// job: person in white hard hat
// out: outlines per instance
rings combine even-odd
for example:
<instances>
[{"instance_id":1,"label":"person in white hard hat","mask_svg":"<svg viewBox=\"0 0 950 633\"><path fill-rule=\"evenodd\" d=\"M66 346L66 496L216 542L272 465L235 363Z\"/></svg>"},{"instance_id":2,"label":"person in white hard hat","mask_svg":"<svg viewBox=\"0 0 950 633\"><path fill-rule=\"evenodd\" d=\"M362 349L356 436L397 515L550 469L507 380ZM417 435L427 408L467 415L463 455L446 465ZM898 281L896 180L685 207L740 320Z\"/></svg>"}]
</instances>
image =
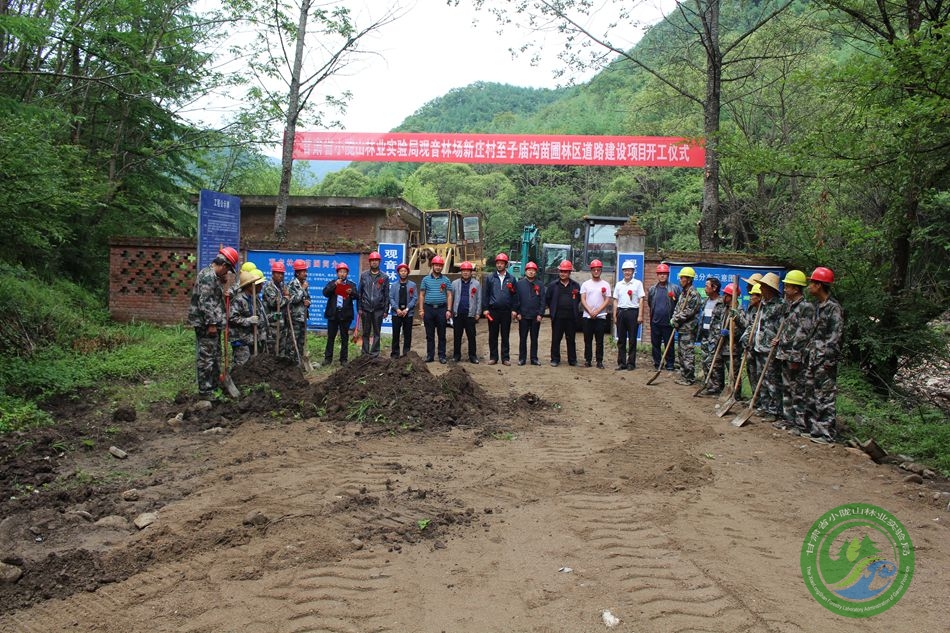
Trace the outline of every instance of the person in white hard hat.
<instances>
[{"instance_id":1,"label":"person in white hard hat","mask_svg":"<svg viewBox=\"0 0 950 633\"><path fill-rule=\"evenodd\" d=\"M613 295L613 316L617 329L618 345L617 370L634 370L636 366L636 350L638 329L643 322L645 294L642 282L635 278L636 264L633 260L625 260L621 267L623 278L616 283ZM629 338L629 350L627 344Z\"/></svg>"}]
</instances>

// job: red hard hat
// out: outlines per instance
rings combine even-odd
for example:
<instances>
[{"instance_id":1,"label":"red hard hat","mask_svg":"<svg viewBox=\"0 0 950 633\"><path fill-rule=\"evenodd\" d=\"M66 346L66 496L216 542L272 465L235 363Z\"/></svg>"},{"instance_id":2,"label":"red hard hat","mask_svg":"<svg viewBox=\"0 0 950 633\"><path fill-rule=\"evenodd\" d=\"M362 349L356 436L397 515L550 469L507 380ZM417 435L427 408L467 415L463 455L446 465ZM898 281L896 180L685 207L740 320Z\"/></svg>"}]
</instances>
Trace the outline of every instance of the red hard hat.
<instances>
[{"instance_id":1,"label":"red hard hat","mask_svg":"<svg viewBox=\"0 0 950 633\"><path fill-rule=\"evenodd\" d=\"M340 262L336 264L335 270L338 271L342 269L349 271L348 265L344 262Z\"/></svg>"},{"instance_id":2,"label":"red hard hat","mask_svg":"<svg viewBox=\"0 0 950 633\"><path fill-rule=\"evenodd\" d=\"M467 270L472 271L474 270L474 266L471 262L467 261L463 261L459 266L459 270L463 271Z\"/></svg>"},{"instance_id":3,"label":"red hard hat","mask_svg":"<svg viewBox=\"0 0 950 633\"><path fill-rule=\"evenodd\" d=\"M397 267L397 272L401 269L405 268L408 272L409 268L408 264L404 263L400 263Z\"/></svg>"},{"instance_id":4,"label":"red hard hat","mask_svg":"<svg viewBox=\"0 0 950 633\"><path fill-rule=\"evenodd\" d=\"M283 261L276 261L271 264L271 269L272 273L285 273L285 267Z\"/></svg>"},{"instance_id":5,"label":"red hard hat","mask_svg":"<svg viewBox=\"0 0 950 633\"><path fill-rule=\"evenodd\" d=\"M536 263L532 262L528 262L525 267L525 270L538 270L538 267Z\"/></svg>"},{"instance_id":6,"label":"red hard hat","mask_svg":"<svg viewBox=\"0 0 950 633\"><path fill-rule=\"evenodd\" d=\"M305 260L301 259L298 259L293 262L293 271L307 270L309 266Z\"/></svg>"},{"instance_id":7,"label":"red hard hat","mask_svg":"<svg viewBox=\"0 0 950 633\"><path fill-rule=\"evenodd\" d=\"M370 261L375 260L381 260L381 256L379 252L375 251L371 252L368 258Z\"/></svg>"},{"instance_id":8,"label":"red hard hat","mask_svg":"<svg viewBox=\"0 0 950 633\"><path fill-rule=\"evenodd\" d=\"M830 284L834 282L834 274L831 269L824 267L817 267L812 273L809 280Z\"/></svg>"},{"instance_id":9,"label":"red hard hat","mask_svg":"<svg viewBox=\"0 0 950 633\"><path fill-rule=\"evenodd\" d=\"M505 263L509 262L509 258L507 254L503 253L499 253L495 258L494 262L502 261L507 262Z\"/></svg>"},{"instance_id":10,"label":"red hard hat","mask_svg":"<svg viewBox=\"0 0 950 633\"><path fill-rule=\"evenodd\" d=\"M570 261L564 260L559 264L558 269L559 272L564 271L570 272L573 271L573 266Z\"/></svg>"},{"instance_id":11,"label":"red hard hat","mask_svg":"<svg viewBox=\"0 0 950 633\"><path fill-rule=\"evenodd\" d=\"M656 269L656 273L665 273L669 274L670 273L670 269L668 265L664 263L659 263L661 264L658 264Z\"/></svg>"},{"instance_id":12,"label":"red hard hat","mask_svg":"<svg viewBox=\"0 0 950 633\"><path fill-rule=\"evenodd\" d=\"M441 256L435 255L437 256L432 257L430 261L431 266L432 265L444 265L444 260Z\"/></svg>"},{"instance_id":13,"label":"red hard hat","mask_svg":"<svg viewBox=\"0 0 950 633\"><path fill-rule=\"evenodd\" d=\"M222 256L228 261L232 268L236 267L239 257L238 252L233 248L228 246L224 246L219 250L219 254Z\"/></svg>"},{"instance_id":14,"label":"red hard hat","mask_svg":"<svg viewBox=\"0 0 950 633\"><path fill-rule=\"evenodd\" d=\"M734 283L728 283L723 290L723 293L734 297L735 289Z\"/></svg>"},{"instance_id":15,"label":"red hard hat","mask_svg":"<svg viewBox=\"0 0 950 633\"><path fill-rule=\"evenodd\" d=\"M589 267L590 268L603 268L603 264L599 259L595 259L590 262Z\"/></svg>"}]
</instances>

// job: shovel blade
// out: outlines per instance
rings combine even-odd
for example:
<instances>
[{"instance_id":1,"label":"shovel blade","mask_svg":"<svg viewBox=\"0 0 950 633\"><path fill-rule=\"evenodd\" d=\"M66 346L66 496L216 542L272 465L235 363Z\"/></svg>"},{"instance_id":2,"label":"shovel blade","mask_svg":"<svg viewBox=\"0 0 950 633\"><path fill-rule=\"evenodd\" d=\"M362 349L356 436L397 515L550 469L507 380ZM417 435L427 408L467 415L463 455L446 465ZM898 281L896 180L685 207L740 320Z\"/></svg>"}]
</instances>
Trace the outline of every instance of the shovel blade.
<instances>
[{"instance_id":1,"label":"shovel blade","mask_svg":"<svg viewBox=\"0 0 950 633\"><path fill-rule=\"evenodd\" d=\"M720 405L716 415L720 418L724 417L736 403L735 397L731 397Z\"/></svg>"},{"instance_id":2,"label":"shovel blade","mask_svg":"<svg viewBox=\"0 0 950 633\"><path fill-rule=\"evenodd\" d=\"M706 383L702 383L693 393L692 396L695 397L699 397L702 392L706 389Z\"/></svg>"},{"instance_id":3,"label":"shovel blade","mask_svg":"<svg viewBox=\"0 0 950 633\"><path fill-rule=\"evenodd\" d=\"M311 372L314 370L313 366L311 362L309 353L305 353L303 357L302 368L306 372Z\"/></svg>"},{"instance_id":4,"label":"shovel blade","mask_svg":"<svg viewBox=\"0 0 950 633\"><path fill-rule=\"evenodd\" d=\"M663 370L658 370L646 383L646 385L652 385L655 380L659 377L662 371Z\"/></svg>"},{"instance_id":5,"label":"shovel blade","mask_svg":"<svg viewBox=\"0 0 950 633\"><path fill-rule=\"evenodd\" d=\"M754 413L754 408L750 407L744 410L737 415L731 422L732 426L741 427L747 423Z\"/></svg>"},{"instance_id":6,"label":"shovel blade","mask_svg":"<svg viewBox=\"0 0 950 633\"><path fill-rule=\"evenodd\" d=\"M240 397L240 392L236 386L228 373L225 373L220 376L220 382L222 386L232 398L236 398Z\"/></svg>"}]
</instances>

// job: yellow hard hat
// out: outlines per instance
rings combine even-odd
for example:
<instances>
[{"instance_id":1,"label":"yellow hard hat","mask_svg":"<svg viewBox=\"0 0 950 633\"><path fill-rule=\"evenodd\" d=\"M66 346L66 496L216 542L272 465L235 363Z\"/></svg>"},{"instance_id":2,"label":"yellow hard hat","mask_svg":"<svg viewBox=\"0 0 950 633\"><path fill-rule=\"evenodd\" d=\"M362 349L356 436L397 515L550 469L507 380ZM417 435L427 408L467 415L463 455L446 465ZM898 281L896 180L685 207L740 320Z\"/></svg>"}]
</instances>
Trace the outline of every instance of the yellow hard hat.
<instances>
[{"instance_id":1,"label":"yellow hard hat","mask_svg":"<svg viewBox=\"0 0 950 633\"><path fill-rule=\"evenodd\" d=\"M695 278L696 274L692 267L686 266L681 269L678 275L680 277L684 277Z\"/></svg>"},{"instance_id":2,"label":"yellow hard hat","mask_svg":"<svg viewBox=\"0 0 950 633\"><path fill-rule=\"evenodd\" d=\"M799 270L792 270L788 272L783 280L783 283L795 285L803 287L808 285L807 278L804 272Z\"/></svg>"},{"instance_id":3,"label":"yellow hard hat","mask_svg":"<svg viewBox=\"0 0 950 633\"><path fill-rule=\"evenodd\" d=\"M756 283L755 283L750 291L750 295L755 295L753 294L761 295L761 288L760 284Z\"/></svg>"},{"instance_id":4,"label":"yellow hard hat","mask_svg":"<svg viewBox=\"0 0 950 633\"><path fill-rule=\"evenodd\" d=\"M251 272L257 269L256 264L247 260L241 267L241 271L246 272Z\"/></svg>"}]
</instances>

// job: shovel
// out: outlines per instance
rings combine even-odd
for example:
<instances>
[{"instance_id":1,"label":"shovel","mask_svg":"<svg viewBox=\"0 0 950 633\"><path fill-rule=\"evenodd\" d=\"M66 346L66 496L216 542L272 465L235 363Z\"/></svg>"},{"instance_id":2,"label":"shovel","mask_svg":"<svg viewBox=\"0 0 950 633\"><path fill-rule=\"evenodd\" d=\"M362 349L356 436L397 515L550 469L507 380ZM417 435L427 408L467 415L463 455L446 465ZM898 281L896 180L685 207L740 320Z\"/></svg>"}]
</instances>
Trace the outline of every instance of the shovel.
<instances>
[{"instance_id":1,"label":"shovel","mask_svg":"<svg viewBox=\"0 0 950 633\"><path fill-rule=\"evenodd\" d=\"M715 349L713 358L704 380L697 390L693 392L693 397L698 397L701 392L708 387L710 381L713 373L720 358L719 353L722 347L724 341L724 337L720 336L717 345Z\"/></svg>"},{"instance_id":2,"label":"shovel","mask_svg":"<svg viewBox=\"0 0 950 633\"><path fill-rule=\"evenodd\" d=\"M309 357L305 349L298 353L298 360L300 365L304 372L312 372L313 368L310 362ZM289 304L285 306L289 323L288 328L290 332L293 345L295 350L299 350L297 343L295 331L291 317ZM304 348L307 341L303 341Z\"/></svg>"},{"instance_id":3,"label":"shovel","mask_svg":"<svg viewBox=\"0 0 950 633\"><path fill-rule=\"evenodd\" d=\"M768 368L774 357L777 346L773 345L765 362L763 368L749 404L747 408L738 414L732 421L732 426L741 427L745 425L754 413L754 406L756 402ZM783 321L776 336L780 336L785 322Z\"/></svg>"},{"instance_id":4,"label":"shovel","mask_svg":"<svg viewBox=\"0 0 950 633\"><path fill-rule=\"evenodd\" d=\"M721 404L719 409L716 414L720 418L725 416L728 412L737 402L737 394L741 394L741 385L743 372L746 366L749 355L753 346L753 337L758 325L761 314L761 309L757 311L749 337L749 344L747 345L739 368L738 375L726 400Z\"/></svg>"},{"instance_id":5,"label":"shovel","mask_svg":"<svg viewBox=\"0 0 950 633\"><path fill-rule=\"evenodd\" d=\"M674 330L670 337L662 355L659 365L660 369L658 369L654 375L647 381L646 385L651 385L659 377L663 367L665 366L665 360L671 347L673 343L676 332L674 328Z\"/></svg>"},{"instance_id":6,"label":"shovel","mask_svg":"<svg viewBox=\"0 0 950 633\"><path fill-rule=\"evenodd\" d=\"M224 344L224 348L222 351L222 361L221 372L219 376L219 381L223 387L232 398L236 398L240 397L240 392L231 378L228 369L228 350L230 346L229 335L230 296L230 295L225 294L226 319L225 323Z\"/></svg>"}]
</instances>

